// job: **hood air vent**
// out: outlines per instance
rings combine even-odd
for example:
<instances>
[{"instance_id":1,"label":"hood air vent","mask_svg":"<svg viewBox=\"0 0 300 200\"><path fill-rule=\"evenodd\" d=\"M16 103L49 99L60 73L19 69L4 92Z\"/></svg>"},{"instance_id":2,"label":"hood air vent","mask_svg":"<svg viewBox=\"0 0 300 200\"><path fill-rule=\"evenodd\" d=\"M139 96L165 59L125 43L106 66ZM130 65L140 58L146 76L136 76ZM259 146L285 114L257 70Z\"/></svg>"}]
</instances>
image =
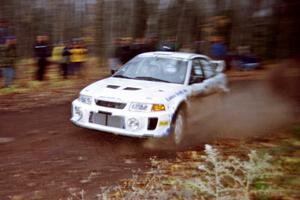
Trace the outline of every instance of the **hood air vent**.
<instances>
[{"instance_id":1,"label":"hood air vent","mask_svg":"<svg viewBox=\"0 0 300 200\"><path fill-rule=\"evenodd\" d=\"M107 88L116 89L120 87L121 86L115 85L107 85Z\"/></svg>"},{"instance_id":2,"label":"hood air vent","mask_svg":"<svg viewBox=\"0 0 300 200\"><path fill-rule=\"evenodd\" d=\"M128 87L127 87L122 90L132 90L130 91L140 90L140 88Z\"/></svg>"}]
</instances>

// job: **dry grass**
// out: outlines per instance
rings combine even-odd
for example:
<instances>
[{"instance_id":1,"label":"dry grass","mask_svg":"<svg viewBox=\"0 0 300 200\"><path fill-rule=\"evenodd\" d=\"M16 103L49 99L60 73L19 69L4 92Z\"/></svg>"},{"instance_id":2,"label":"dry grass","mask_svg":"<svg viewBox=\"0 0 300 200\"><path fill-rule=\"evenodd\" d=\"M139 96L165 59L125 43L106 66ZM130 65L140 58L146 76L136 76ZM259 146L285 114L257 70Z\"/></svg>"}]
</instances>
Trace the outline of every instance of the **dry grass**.
<instances>
[{"instance_id":1,"label":"dry grass","mask_svg":"<svg viewBox=\"0 0 300 200\"><path fill-rule=\"evenodd\" d=\"M239 199L284 199L295 200L300 198L300 130L299 125L295 125L292 131L285 132L282 136L270 138L260 138L256 140L226 140L214 142L213 146L207 145L205 151L186 151L177 153L177 159L171 160L152 158L150 159L151 167L147 172L136 171L131 179L122 180L117 184L101 188L99 194L95 195L97 199L202 199L230 200ZM73 193L68 200L79 199L87 199L82 190L81 193ZM248 149L257 149L255 151Z\"/></svg>"}]
</instances>

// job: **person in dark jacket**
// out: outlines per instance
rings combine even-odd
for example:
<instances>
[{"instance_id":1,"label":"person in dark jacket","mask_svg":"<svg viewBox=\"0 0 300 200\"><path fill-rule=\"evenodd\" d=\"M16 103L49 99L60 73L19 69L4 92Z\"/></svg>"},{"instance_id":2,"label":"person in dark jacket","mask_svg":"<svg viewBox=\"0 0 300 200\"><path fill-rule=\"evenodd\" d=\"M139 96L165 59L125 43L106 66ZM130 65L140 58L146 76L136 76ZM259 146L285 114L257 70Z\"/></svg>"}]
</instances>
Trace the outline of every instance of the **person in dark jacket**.
<instances>
[{"instance_id":1,"label":"person in dark jacket","mask_svg":"<svg viewBox=\"0 0 300 200\"><path fill-rule=\"evenodd\" d=\"M8 32L7 22L5 21L0 19L0 44L3 45L5 44L6 38L6 37L10 35L8 33L9 31Z\"/></svg>"},{"instance_id":2,"label":"person in dark jacket","mask_svg":"<svg viewBox=\"0 0 300 200\"><path fill-rule=\"evenodd\" d=\"M64 79L67 79L69 74L70 56L71 54L70 50L70 46L68 45L66 45L63 50L62 56L63 58L61 66L62 67L61 69L62 75Z\"/></svg>"},{"instance_id":3,"label":"person in dark jacket","mask_svg":"<svg viewBox=\"0 0 300 200\"><path fill-rule=\"evenodd\" d=\"M34 47L34 51L36 59L37 59L38 69L36 73L36 79L43 82L47 64L48 63L47 59L50 55L50 50L48 44L48 36L37 36L37 40L35 45Z\"/></svg>"},{"instance_id":4,"label":"person in dark jacket","mask_svg":"<svg viewBox=\"0 0 300 200\"><path fill-rule=\"evenodd\" d=\"M131 48L131 38L122 38L121 42L121 46L118 49L117 56L121 62L121 64L124 64L129 61L132 57L132 52L130 46Z\"/></svg>"},{"instance_id":5,"label":"person in dark jacket","mask_svg":"<svg viewBox=\"0 0 300 200\"><path fill-rule=\"evenodd\" d=\"M108 59L109 66L110 68L110 72L112 76L118 69L119 69L121 65L119 52L121 51L120 44L121 46L121 39L118 38L114 40L114 48L111 53L110 57Z\"/></svg>"},{"instance_id":6,"label":"person in dark jacket","mask_svg":"<svg viewBox=\"0 0 300 200\"><path fill-rule=\"evenodd\" d=\"M146 43L144 38L138 38L134 40L136 41L131 45L130 49L131 47L131 58L135 57L135 56L148 51Z\"/></svg>"},{"instance_id":7,"label":"person in dark jacket","mask_svg":"<svg viewBox=\"0 0 300 200\"><path fill-rule=\"evenodd\" d=\"M5 62L6 54L5 56L6 52L6 48L5 44L1 44L0 42L0 78L4 77L3 76L3 71L5 70L3 70L5 66Z\"/></svg>"}]
</instances>

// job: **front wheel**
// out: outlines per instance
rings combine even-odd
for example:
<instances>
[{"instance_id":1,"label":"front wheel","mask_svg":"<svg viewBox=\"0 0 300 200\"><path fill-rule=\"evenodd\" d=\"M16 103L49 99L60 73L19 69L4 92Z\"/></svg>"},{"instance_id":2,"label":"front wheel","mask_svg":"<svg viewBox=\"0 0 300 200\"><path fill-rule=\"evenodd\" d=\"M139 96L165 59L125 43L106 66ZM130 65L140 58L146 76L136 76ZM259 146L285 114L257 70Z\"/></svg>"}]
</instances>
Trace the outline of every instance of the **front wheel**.
<instances>
[{"instance_id":1,"label":"front wheel","mask_svg":"<svg viewBox=\"0 0 300 200\"><path fill-rule=\"evenodd\" d=\"M183 141L185 129L186 127L186 114L184 110L185 109L179 109L176 113L174 118L172 122L171 131L171 135L173 142L177 145L181 143Z\"/></svg>"}]
</instances>

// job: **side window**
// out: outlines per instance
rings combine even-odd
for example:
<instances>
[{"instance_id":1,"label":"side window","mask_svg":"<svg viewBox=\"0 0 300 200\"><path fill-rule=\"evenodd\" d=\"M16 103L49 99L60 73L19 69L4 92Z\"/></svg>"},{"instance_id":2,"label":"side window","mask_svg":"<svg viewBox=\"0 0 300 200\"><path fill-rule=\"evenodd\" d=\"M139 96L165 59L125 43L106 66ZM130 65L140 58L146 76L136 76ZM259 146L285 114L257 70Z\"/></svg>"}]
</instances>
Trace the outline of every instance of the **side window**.
<instances>
[{"instance_id":1,"label":"side window","mask_svg":"<svg viewBox=\"0 0 300 200\"><path fill-rule=\"evenodd\" d=\"M204 59L202 59L200 60L201 64L201 65L203 68L204 73L206 78L210 78L214 76L215 76L216 73L214 68L212 68L211 63L208 61Z\"/></svg>"},{"instance_id":2,"label":"side window","mask_svg":"<svg viewBox=\"0 0 300 200\"><path fill-rule=\"evenodd\" d=\"M203 81L205 77L204 78L204 73L202 67L202 63L201 65L200 59L194 59L192 62L192 67L190 79L190 84L195 83L199 83Z\"/></svg>"}]
</instances>

